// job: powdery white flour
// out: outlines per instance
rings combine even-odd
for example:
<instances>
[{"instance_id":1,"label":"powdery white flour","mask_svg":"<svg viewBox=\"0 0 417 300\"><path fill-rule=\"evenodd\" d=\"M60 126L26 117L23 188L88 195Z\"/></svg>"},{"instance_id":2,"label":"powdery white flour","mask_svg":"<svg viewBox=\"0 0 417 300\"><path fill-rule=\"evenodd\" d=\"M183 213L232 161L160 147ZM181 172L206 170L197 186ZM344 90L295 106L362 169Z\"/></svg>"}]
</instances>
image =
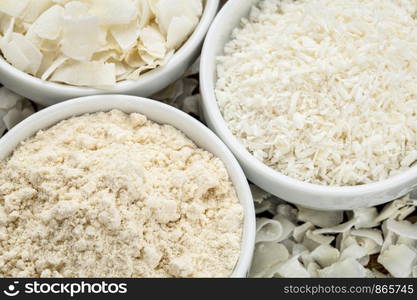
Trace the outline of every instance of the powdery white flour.
<instances>
[{"instance_id":1,"label":"powdery white flour","mask_svg":"<svg viewBox=\"0 0 417 300\"><path fill-rule=\"evenodd\" d=\"M199 148L179 131L171 126L156 124L140 114L126 114L119 111L112 111L107 113L89 114L63 121L48 130L40 132L20 145L8 160L0 162L0 276L21 277L197 277L224 277L230 275L239 257L242 231L243 211L223 163L211 154Z\"/></svg>"}]
</instances>

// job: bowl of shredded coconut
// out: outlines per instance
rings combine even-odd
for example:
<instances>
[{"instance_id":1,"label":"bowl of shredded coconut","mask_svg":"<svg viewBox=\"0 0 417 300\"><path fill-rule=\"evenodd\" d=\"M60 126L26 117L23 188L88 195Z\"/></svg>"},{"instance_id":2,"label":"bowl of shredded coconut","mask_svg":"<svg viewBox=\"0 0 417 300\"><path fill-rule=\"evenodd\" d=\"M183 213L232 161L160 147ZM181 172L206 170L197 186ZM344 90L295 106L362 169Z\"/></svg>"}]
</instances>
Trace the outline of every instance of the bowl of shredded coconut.
<instances>
[{"instance_id":1,"label":"bowl of shredded coconut","mask_svg":"<svg viewBox=\"0 0 417 300\"><path fill-rule=\"evenodd\" d=\"M108 95L75 99L52 106L34 114L9 131L0 141L0 277L245 277L250 267L255 238L255 213L249 185L243 172L230 151L210 130L190 116L168 105L151 100L130 96Z\"/></svg>"},{"instance_id":2,"label":"bowl of shredded coconut","mask_svg":"<svg viewBox=\"0 0 417 300\"><path fill-rule=\"evenodd\" d=\"M147 97L161 90L179 78L197 57L205 35L216 13L219 4L218 0L83 0L77 1L24 0L20 1L0 1L0 78L2 83L10 89L43 105L51 105L64 100L83 96L101 94L129 94Z\"/></svg>"},{"instance_id":3,"label":"bowl of shredded coconut","mask_svg":"<svg viewBox=\"0 0 417 300\"><path fill-rule=\"evenodd\" d=\"M206 121L236 155L250 180L269 192L295 204L318 209L348 209L378 205L400 197L412 190L417 185L417 170L414 166L417 160L417 92L414 83L417 78L417 26L415 2L390 0L343 1L339 0L260 0L237 1L231 0L223 7L210 28L202 53L200 79L203 100L202 107Z\"/></svg>"}]
</instances>

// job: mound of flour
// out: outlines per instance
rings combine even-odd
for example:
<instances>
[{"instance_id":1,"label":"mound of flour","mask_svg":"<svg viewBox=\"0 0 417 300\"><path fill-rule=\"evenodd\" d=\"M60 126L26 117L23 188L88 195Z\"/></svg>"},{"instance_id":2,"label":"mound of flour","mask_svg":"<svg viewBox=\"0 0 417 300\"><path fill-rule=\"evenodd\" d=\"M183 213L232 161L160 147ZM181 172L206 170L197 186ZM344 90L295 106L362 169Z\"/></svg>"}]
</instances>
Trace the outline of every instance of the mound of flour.
<instances>
[{"instance_id":1,"label":"mound of flour","mask_svg":"<svg viewBox=\"0 0 417 300\"><path fill-rule=\"evenodd\" d=\"M112 111L107 113L90 114L66 120L22 143L6 161L0 162L0 277L6 277L180 277L222 277L230 275L239 257L242 229L243 211L223 163L211 154L197 147L178 130L170 126L156 124L140 114L126 114L119 111Z\"/></svg>"}]
</instances>

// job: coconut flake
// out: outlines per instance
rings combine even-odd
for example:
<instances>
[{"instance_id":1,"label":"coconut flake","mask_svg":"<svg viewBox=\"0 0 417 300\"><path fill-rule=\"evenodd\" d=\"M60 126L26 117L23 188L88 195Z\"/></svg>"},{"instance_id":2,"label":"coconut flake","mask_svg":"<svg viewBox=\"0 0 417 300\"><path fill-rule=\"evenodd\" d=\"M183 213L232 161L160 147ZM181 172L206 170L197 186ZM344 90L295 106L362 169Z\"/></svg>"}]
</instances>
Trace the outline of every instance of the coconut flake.
<instances>
[{"instance_id":1,"label":"coconut flake","mask_svg":"<svg viewBox=\"0 0 417 300\"><path fill-rule=\"evenodd\" d=\"M387 229L395 233L400 236L410 238L410 239L417 240L417 224L411 224L413 223L407 221L403 221L387 220Z\"/></svg>"},{"instance_id":2,"label":"coconut flake","mask_svg":"<svg viewBox=\"0 0 417 300\"><path fill-rule=\"evenodd\" d=\"M71 58L82 61L90 61L93 55L100 47L100 28L98 18L94 16L84 17L72 18L64 17L63 28L63 37L61 43L61 49L62 53Z\"/></svg>"},{"instance_id":3,"label":"coconut flake","mask_svg":"<svg viewBox=\"0 0 417 300\"><path fill-rule=\"evenodd\" d=\"M309 272L306 269L300 262L298 256L295 256L291 258L291 259L284 263L279 264L275 269L276 275L277 273L280 277L289 278L309 278L310 276Z\"/></svg>"},{"instance_id":4,"label":"coconut flake","mask_svg":"<svg viewBox=\"0 0 417 300\"><path fill-rule=\"evenodd\" d=\"M1 0L0 3L0 12L2 12L10 16L15 17L20 17L26 8L29 3L29 0Z\"/></svg>"},{"instance_id":5,"label":"coconut flake","mask_svg":"<svg viewBox=\"0 0 417 300\"><path fill-rule=\"evenodd\" d=\"M64 12L64 8L58 5L54 5L39 16L36 20L32 25L30 30L37 34L41 38L51 40L56 40L61 33L62 29L63 18Z\"/></svg>"},{"instance_id":6,"label":"coconut flake","mask_svg":"<svg viewBox=\"0 0 417 300\"><path fill-rule=\"evenodd\" d=\"M325 228L335 226L339 224L343 221L343 212L339 211L322 211L314 210L302 207L298 207L299 209L298 218L300 221L309 222L316 226Z\"/></svg>"},{"instance_id":7,"label":"coconut flake","mask_svg":"<svg viewBox=\"0 0 417 300\"><path fill-rule=\"evenodd\" d=\"M318 271L319 276L323 278L362 278L366 277L367 273L365 268L358 262L352 258L348 258L344 260L336 263L328 267Z\"/></svg>"},{"instance_id":8,"label":"coconut flake","mask_svg":"<svg viewBox=\"0 0 417 300\"><path fill-rule=\"evenodd\" d=\"M333 227L320 229L315 230L313 233L318 234L340 233L346 232L350 230L357 222L357 220L355 219L353 219L349 221Z\"/></svg>"},{"instance_id":9,"label":"coconut flake","mask_svg":"<svg viewBox=\"0 0 417 300\"><path fill-rule=\"evenodd\" d=\"M69 84L79 86L102 87L109 87L115 84L115 65L111 63L89 62L76 62L78 63L67 64L63 65L57 69L51 77L51 81Z\"/></svg>"},{"instance_id":10,"label":"coconut flake","mask_svg":"<svg viewBox=\"0 0 417 300\"><path fill-rule=\"evenodd\" d=\"M357 221L354 227L357 229L366 228L371 228L375 227L379 225L379 223L375 221L378 216L378 212L376 208L374 207L370 207L372 208L363 208L357 209L353 211L353 216Z\"/></svg>"},{"instance_id":11,"label":"coconut flake","mask_svg":"<svg viewBox=\"0 0 417 300\"><path fill-rule=\"evenodd\" d=\"M182 45L182 44L188 37L193 31L195 27L198 22L198 17L191 18L186 16L176 16L173 17L168 29L167 38L167 47L173 49L174 49Z\"/></svg>"},{"instance_id":12,"label":"coconut flake","mask_svg":"<svg viewBox=\"0 0 417 300\"><path fill-rule=\"evenodd\" d=\"M301 242L304 238L307 231L313 231L315 228L313 224L309 222L307 222L294 228L293 235L294 240L297 242Z\"/></svg>"},{"instance_id":13,"label":"coconut flake","mask_svg":"<svg viewBox=\"0 0 417 300\"><path fill-rule=\"evenodd\" d=\"M122 50L126 51L130 49L136 45L139 37L140 28L138 23L136 20L126 25L120 25L112 27L111 32L112 35L119 45Z\"/></svg>"},{"instance_id":14,"label":"coconut flake","mask_svg":"<svg viewBox=\"0 0 417 300\"><path fill-rule=\"evenodd\" d=\"M90 0L92 4L92 12L95 14L100 16L100 20L102 24L107 25L125 25L130 23L137 17L138 13L138 8L132 0Z\"/></svg>"},{"instance_id":15,"label":"coconut flake","mask_svg":"<svg viewBox=\"0 0 417 300\"><path fill-rule=\"evenodd\" d=\"M256 220L256 231L257 233L256 238L256 242L272 242L272 241L276 242L282 240L283 234L283 229L282 224L278 221L265 218L261 218Z\"/></svg>"},{"instance_id":16,"label":"coconut flake","mask_svg":"<svg viewBox=\"0 0 417 300\"><path fill-rule=\"evenodd\" d=\"M311 253L311 257L323 268L327 267L337 262L338 258L339 260L340 253L337 249L329 245L321 245L315 249Z\"/></svg>"},{"instance_id":17,"label":"coconut flake","mask_svg":"<svg viewBox=\"0 0 417 300\"><path fill-rule=\"evenodd\" d=\"M148 27L143 28L139 34L140 39L143 43L144 47L143 49L150 55L155 58L161 58L165 56L167 50L166 46L166 42L164 37L155 27L151 26L146 26Z\"/></svg>"},{"instance_id":18,"label":"coconut flake","mask_svg":"<svg viewBox=\"0 0 417 300\"><path fill-rule=\"evenodd\" d=\"M250 272L250 277L263 277L270 267L280 262L287 261L289 257L288 249L282 245L278 243L272 242L266 243L258 243L255 248L253 261L252 266Z\"/></svg>"}]
</instances>

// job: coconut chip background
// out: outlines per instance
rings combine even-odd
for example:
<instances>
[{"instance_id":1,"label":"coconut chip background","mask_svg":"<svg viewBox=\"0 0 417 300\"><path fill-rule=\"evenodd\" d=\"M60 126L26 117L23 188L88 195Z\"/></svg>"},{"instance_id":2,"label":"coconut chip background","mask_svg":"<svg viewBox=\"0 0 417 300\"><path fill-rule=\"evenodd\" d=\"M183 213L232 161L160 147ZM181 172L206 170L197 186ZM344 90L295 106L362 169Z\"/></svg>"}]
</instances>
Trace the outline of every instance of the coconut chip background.
<instances>
[{"instance_id":1,"label":"coconut chip background","mask_svg":"<svg viewBox=\"0 0 417 300\"><path fill-rule=\"evenodd\" d=\"M296 207L267 193L251 184L257 215L257 237L254 258L250 276L255 277L409 277L417 277L417 199L417 190L410 195L383 206L342 212L325 212ZM161 101L178 108L199 119L199 105L200 101L198 77L198 59L181 79L151 98ZM24 119L42 108L30 101L9 91L0 85L0 136Z\"/></svg>"}]
</instances>

